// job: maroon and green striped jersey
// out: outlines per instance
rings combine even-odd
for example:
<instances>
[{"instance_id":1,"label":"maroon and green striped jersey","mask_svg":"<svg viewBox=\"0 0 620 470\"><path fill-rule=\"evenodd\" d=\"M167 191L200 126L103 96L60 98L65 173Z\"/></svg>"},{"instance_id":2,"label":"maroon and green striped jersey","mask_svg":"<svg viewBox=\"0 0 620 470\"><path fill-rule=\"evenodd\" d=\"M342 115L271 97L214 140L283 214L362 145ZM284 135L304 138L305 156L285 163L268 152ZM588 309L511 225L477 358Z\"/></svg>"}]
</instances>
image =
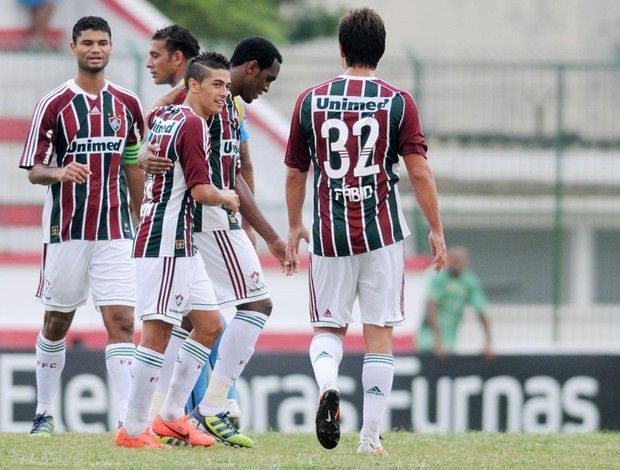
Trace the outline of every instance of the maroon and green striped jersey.
<instances>
[{"instance_id":1,"label":"maroon and green striped jersey","mask_svg":"<svg viewBox=\"0 0 620 470\"><path fill-rule=\"evenodd\" d=\"M19 165L27 170L38 164L54 167L63 167L74 161L88 165L92 173L85 184L77 184L71 181L55 183L48 187L43 214L43 234L45 243L54 243L69 240L100 240L134 238L128 205L127 184L123 161L123 153L126 147L140 143L144 127L141 105L135 94L108 81L99 95L90 95L83 90L71 79L43 97L36 106L30 129Z\"/></svg>"},{"instance_id":2,"label":"maroon and green striped jersey","mask_svg":"<svg viewBox=\"0 0 620 470\"><path fill-rule=\"evenodd\" d=\"M229 94L226 100L226 104L220 113L211 117L208 121L210 140L209 166L211 173L211 181L218 189L234 189L236 173L240 171L240 130L241 122L235 99ZM240 229L239 214L234 214L220 206L208 206L197 204L195 213L194 228L195 232L222 230Z\"/></svg>"},{"instance_id":3,"label":"maroon and green striped jersey","mask_svg":"<svg viewBox=\"0 0 620 470\"><path fill-rule=\"evenodd\" d=\"M306 172L312 163L314 171L314 193L311 247L313 253L323 256L345 256L367 252L400 241L410 234L402 211L397 184L399 180L399 155L417 154L426 157L426 142L420 126L416 105L410 94L378 78L341 75L305 91L298 98L293 114L285 161L287 166Z\"/></svg>"},{"instance_id":4,"label":"maroon and green striped jersey","mask_svg":"<svg viewBox=\"0 0 620 470\"><path fill-rule=\"evenodd\" d=\"M207 157L209 146L209 135L206 121L200 117L188 106L172 105L153 109L147 117L148 132L146 139L150 144L157 144L160 148L159 154L173 161L173 168L162 175L149 175L145 187L145 194L141 209L141 220L134 240L133 257L182 257L193 256L196 252L193 241L193 218L195 202L191 194L191 187L200 184L211 184L210 172Z\"/></svg>"}]
</instances>

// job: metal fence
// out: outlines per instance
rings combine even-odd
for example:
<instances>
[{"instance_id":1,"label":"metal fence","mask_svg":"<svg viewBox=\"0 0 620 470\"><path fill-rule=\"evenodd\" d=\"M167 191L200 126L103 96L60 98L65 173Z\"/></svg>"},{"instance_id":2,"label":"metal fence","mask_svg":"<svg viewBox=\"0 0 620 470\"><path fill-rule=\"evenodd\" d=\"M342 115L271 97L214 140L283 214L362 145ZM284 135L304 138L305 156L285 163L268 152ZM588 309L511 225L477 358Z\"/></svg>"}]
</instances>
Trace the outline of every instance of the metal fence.
<instances>
[{"instance_id":1,"label":"metal fence","mask_svg":"<svg viewBox=\"0 0 620 470\"><path fill-rule=\"evenodd\" d=\"M506 314L522 316L532 312L548 317L548 337L555 343L591 330L597 322L608 325L615 334L620 334L620 293L617 282L620 255L620 64L467 63L419 60L411 56L414 80L413 89L425 131L434 149L432 163L441 197L442 212L448 244L467 244L472 254L472 264L486 285L491 301L501 305L521 306L519 310L507 309ZM419 210L414 208L415 225L423 230L423 223ZM417 237L416 250L425 251L424 237ZM591 338L596 341L600 331Z\"/></svg>"}]
</instances>

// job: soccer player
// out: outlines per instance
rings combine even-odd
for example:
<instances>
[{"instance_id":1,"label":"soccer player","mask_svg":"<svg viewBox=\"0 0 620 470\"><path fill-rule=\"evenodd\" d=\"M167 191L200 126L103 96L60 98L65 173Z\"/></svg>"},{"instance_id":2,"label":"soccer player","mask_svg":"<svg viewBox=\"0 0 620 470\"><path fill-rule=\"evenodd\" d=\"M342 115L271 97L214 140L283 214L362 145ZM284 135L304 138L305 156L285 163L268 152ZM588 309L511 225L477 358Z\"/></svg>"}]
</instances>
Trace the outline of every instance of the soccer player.
<instances>
[{"instance_id":1,"label":"soccer player","mask_svg":"<svg viewBox=\"0 0 620 470\"><path fill-rule=\"evenodd\" d=\"M188 29L178 25L170 25L156 31L151 40L148 59L146 64L156 84L166 84L172 87L178 86L179 93L171 100L159 100L164 104L182 104L186 98L185 87L183 83L186 69L189 61L198 54L200 48L197 40ZM192 328L189 318L185 316L180 327L173 327L172 335L168 347L170 349L161 371L160 378L151 406L150 415L154 416L159 412L168 390L177 353ZM203 396L208 379L208 368L204 368L188 401L188 408L193 409ZM240 410L236 400L237 396L235 386L230 389L228 407L231 420L239 427L240 415ZM209 357L209 365L212 370L217 358L220 335L211 348L212 352ZM227 322L222 318L225 328ZM170 160L165 160L170 165Z\"/></svg>"},{"instance_id":2,"label":"soccer player","mask_svg":"<svg viewBox=\"0 0 620 470\"><path fill-rule=\"evenodd\" d=\"M220 112L229 94L230 80L229 63L221 54L204 53L191 60L185 74L187 97L183 105L154 108L147 117L149 132L147 138L150 142L158 142L161 152L174 162L174 169L162 175L150 175L145 186L145 198L141 209L142 217L135 237L133 251L137 268L137 308L143 323L141 342L137 348L132 371L132 381L126 418L115 439L115 445L134 448L153 448L162 447L147 428L148 411L157 383L173 325L179 326L188 306L201 306L200 310L192 310L189 315L194 328L179 350L166 400L152 424L153 433L163 437L183 440L191 445L208 447L216 441L213 437L200 431L189 421L185 412L185 403L210 353L209 346L222 328L216 297L201 257L196 255L193 232L195 202L223 207L234 215L239 209L239 198L233 190L217 188L212 182L213 172L207 159L209 136L206 119Z\"/></svg>"},{"instance_id":3,"label":"soccer player","mask_svg":"<svg viewBox=\"0 0 620 470\"><path fill-rule=\"evenodd\" d=\"M219 354L204 397L192 413L192 418L220 441L233 446L253 447L252 439L238 432L229 419L226 396L254 352L254 346L272 310L272 304L257 254L245 231L241 229L237 215L218 207L199 206L196 211L194 228L197 248L204 259L208 275L212 280L220 309L235 306L237 311L224 333L219 348ZM240 118L233 97L240 96L247 104L269 90L270 84L278 78L282 57L276 47L264 38L252 37L243 40L236 47L231 58L231 93L227 100L225 109L210 122L211 147L209 158L213 176L212 183L218 187L234 189L241 200L240 214L265 241L272 254L283 264L285 255L285 242L280 238L259 209L247 184L239 171ZM165 161L151 152L157 148L150 147L150 153L144 161L147 171L159 171L167 165ZM174 358L175 352L166 350L166 356ZM177 98L174 91L168 95L170 101Z\"/></svg>"},{"instance_id":4,"label":"soccer player","mask_svg":"<svg viewBox=\"0 0 620 470\"><path fill-rule=\"evenodd\" d=\"M87 16L77 21L72 30L71 52L77 59L77 75L42 98L36 106L29 133L20 162L20 167L27 169L30 183L48 186L43 215L43 255L40 281L37 294L45 307L43 326L36 343L37 406L31 435L50 435L54 428L54 404L65 359L65 338L77 308L85 303L90 290L95 305L101 313L108 335L108 345L105 352L106 363L118 400L118 415L121 420L125 413L130 382L130 369L134 354L133 333L133 308L135 300L135 262L130 258L133 233L128 196L129 189L135 217L142 196L143 174L137 165L137 154L144 126L141 105L134 94L106 80L105 71L112 51L111 32L108 23L100 17Z\"/></svg>"},{"instance_id":5,"label":"soccer player","mask_svg":"<svg viewBox=\"0 0 620 470\"><path fill-rule=\"evenodd\" d=\"M439 273L433 273L427 289L426 315L421 327L417 342L419 351L426 352L432 350L437 357L442 358L454 352L458 329L461 323L465 307L469 304L473 306L485 333L485 344L483 356L486 360L494 357L491 345L491 331L489 321L485 313L487 301L481 284L475 273L468 268L469 264L468 250L463 246L449 248L447 256L447 269Z\"/></svg>"},{"instance_id":6,"label":"soccer player","mask_svg":"<svg viewBox=\"0 0 620 470\"><path fill-rule=\"evenodd\" d=\"M358 453L381 455L387 454L379 442L380 421L386 409L393 381L392 328L403 321L404 259L403 239L409 235L399 200L399 154L404 163L417 198L431 230L429 237L435 270L441 270L446 264L446 250L438 207L435 182L426 158L426 144L421 129L415 104L410 94L376 77L375 70L385 50L385 30L382 20L373 10L361 8L351 11L341 19L338 32L341 56L344 60L344 73L307 90L300 95L294 109L285 160L287 166L286 193L289 220L286 271L289 276L297 270L300 239L310 240L310 313L314 334L309 353L320 392L316 421L316 433L321 446L330 449L336 447L340 438L339 415L338 367L343 353L343 339L352 320L352 304L358 298L366 348L362 372L364 396L363 417ZM314 217L311 236L301 220L307 175L311 163L314 170Z\"/></svg>"}]
</instances>

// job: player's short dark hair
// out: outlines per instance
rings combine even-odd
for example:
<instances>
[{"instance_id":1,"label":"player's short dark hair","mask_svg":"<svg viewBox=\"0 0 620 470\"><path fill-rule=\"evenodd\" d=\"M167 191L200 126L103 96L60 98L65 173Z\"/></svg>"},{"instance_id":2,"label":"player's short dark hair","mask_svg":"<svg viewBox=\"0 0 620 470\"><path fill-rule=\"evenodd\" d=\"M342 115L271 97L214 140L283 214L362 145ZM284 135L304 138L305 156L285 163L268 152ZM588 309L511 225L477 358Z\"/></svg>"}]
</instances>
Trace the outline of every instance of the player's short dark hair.
<instances>
[{"instance_id":1,"label":"player's short dark hair","mask_svg":"<svg viewBox=\"0 0 620 470\"><path fill-rule=\"evenodd\" d=\"M151 39L154 40L162 40L166 42L166 48L171 56L175 51L180 51L186 59L191 59L199 54L200 48L198 41L187 28L174 24L157 30Z\"/></svg>"},{"instance_id":2,"label":"player's short dark hair","mask_svg":"<svg viewBox=\"0 0 620 470\"><path fill-rule=\"evenodd\" d=\"M102 31L107 33L111 40L111 30L109 25L107 21L101 17L93 16L86 16L81 18L77 21L73 27L72 32L72 40L74 44L77 39L83 31L89 30Z\"/></svg>"},{"instance_id":3,"label":"player's short dark hair","mask_svg":"<svg viewBox=\"0 0 620 470\"><path fill-rule=\"evenodd\" d=\"M276 47L267 39L260 37L248 37L239 42L236 47L230 60L231 66L238 66L250 61L256 60L260 69L270 68L276 59L281 65L283 61L282 56Z\"/></svg>"},{"instance_id":4,"label":"player's short dark hair","mask_svg":"<svg viewBox=\"0 0 620 470\"><path fill-rule=\"evenodd\" d=\"M189 87L189 79L194 78L196 81L201 82L208 76L209 70L225 69L226 70L230 69L230 64L226 57L216 52L203 52L190 60L186 69L184 80L186 91Z\"/></svg>"},{"instance_id":5,"label":"player's short dark hair","mask_svg":"<svg viewBox=\"0 0 620 470\"><path fill-rule=\"evenodd\" d=\"M344 54L347 65L352 66L375 68L379 62L385 51L385 40L386 34L384 24L381 18L374 10L367 8L360 8L358 9L350 10L348 14L343 17L339 23L338 34L340 46Z\"/></svg>"}]
</instances>

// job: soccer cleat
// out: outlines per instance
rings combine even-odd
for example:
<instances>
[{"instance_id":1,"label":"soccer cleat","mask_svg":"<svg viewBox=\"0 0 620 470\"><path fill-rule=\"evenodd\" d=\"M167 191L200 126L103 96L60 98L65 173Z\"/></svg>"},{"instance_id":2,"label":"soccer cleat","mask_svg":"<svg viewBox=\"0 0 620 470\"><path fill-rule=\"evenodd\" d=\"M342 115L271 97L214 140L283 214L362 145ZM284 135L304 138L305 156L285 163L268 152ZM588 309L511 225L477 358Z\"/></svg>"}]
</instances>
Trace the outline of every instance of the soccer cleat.
<instances>
[{"instance_id":1,"label":"soccer cleat","mask_svg":"<svg viewBox=\"0 0 620 470\"><path fill-rule=\"evenodd\" d=\"M32 436L50 437L53 433L54 429L54 418L46 412L44 412L35 415L35 416L30 434Z\"/></svg>"},{"instance_id":2,"label":"soccer cleat","mask_svg":"<svg viewBox=\"0 0 620 470\"><path fill-rule=\"evenodd\" d=\"M174 421L164 421L159 414L153 420L152 428L153 433L162 438L164 443L172 445L184 445L177 442L177 440L192 446L211 447L215 442L215 438L208 434L202 432L194 426L194 424L189 422L187 415L184 416Z\"/></svg>"},{"instance_id":3,"label":"soccer cleat","mask_svg":"<svg viewBox=\"0 0 620 470\"><path fill-rule=\"evenodd\" d=\"M325 449L333 449L338 445L340 436L340 426L339 422L340 414L339 404L340 394L338 390L332 389L327 389L321 394L315 420L316 426L316 435L319 442Z\"/></svg>"},{"instance_id":4,"label":"soccer cleat","mask_svg":"<svg viewBox=\"0 0 620 470\"><path fill-rule=\"evenodd\" d=\"M374 442L369 438L362 438L358 444L357 453L360 454L366 454L371 455L382 456L387 457L388 455L387 451L379 444Z\"/></svg>"},{"instance_id":5,"label":"soccer cleat","mask_svg":"<svg viewBox=\"0 0 620 470\"><path fill-rule=\"evenodd\" d=\"M233 426L228 417L228 412L223 412L213 416L205 416L200 413L197 406L191 413L190 418L197 426L214 436L216 440L226 445L233 447L240 447L253 448L254 444L251 438L242 434Z\"/></svg>"},{"instance_id":6,"label":"soccer cleat","mask_svg":"<svg viewBox=\"0 0 620 470\"><path fill-rule=\"evenodd\" d=\"M145 430L142 434L135 436L128 435L124 427L121 427L117 432L115 438L115 445L120 447L133 448L160 448L164 447L162 443L157 440L149 430Z\"/></svg>"}]
</instances>

